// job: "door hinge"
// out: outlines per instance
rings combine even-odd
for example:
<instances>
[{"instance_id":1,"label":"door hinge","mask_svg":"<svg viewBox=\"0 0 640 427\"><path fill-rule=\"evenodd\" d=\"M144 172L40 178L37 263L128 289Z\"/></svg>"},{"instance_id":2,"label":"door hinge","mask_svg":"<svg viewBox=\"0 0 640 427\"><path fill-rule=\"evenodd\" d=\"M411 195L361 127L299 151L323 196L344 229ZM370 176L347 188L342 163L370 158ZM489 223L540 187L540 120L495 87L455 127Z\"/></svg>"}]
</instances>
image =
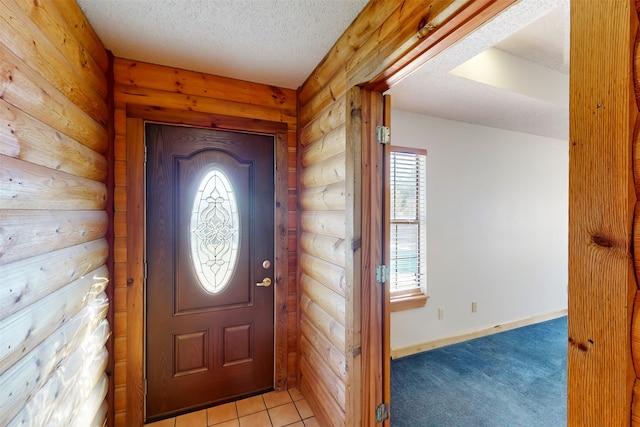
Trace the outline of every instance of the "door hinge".
<instances>
[{"instance_id":1,"label":"door hinge","mask_svg":"<svg viewBox=\"0 0 640 427\"><path fill-rule=\"evenodd\" d=\"M381 143L382 144L388 144L390 141L390 128L386 126L377 126L376 128L376 132L377 142Z\"/></svg>"},{"instance_id":2,"label":"door hinge","mask_svg":"<svg viewBox=\"0 0 640 427\"><path fill-rule=\"evenodd\" d=\"M145 144L144 149L144 163L147 163L147 147Z\"/></svg>"},{"instance_id":3,"label":"door hinge","mask_svg":"<svg viewBox=\"0 0 640 427\"><path fill-rule=\"evenodd\" d=\"M148 264L145 260L144 265L144 280L147 280L148 276Z\"/></svg>"},{"instance_id":4,"label":"door hinge","mask_svg":"<svg viewBox=\"0 0 640 427\"><path fill-rule=\"evenodd\" d=\"M381 403L383 404L378 405L375 410L376 423L380 423L389 418L389 404L385 403Z\"/></svg>"},{"instance_id":5,"label":"door hinge","mask_svg":"<svg viewBox=\"0 0 640 427\"><path fill-rule=\"evenodd\" d=\"M148 393L148 384L147 379L144 379L144 395L147 395Z\"/></svg>"},{"instance_id":6,"label":"door hinge","mask_svg":"<svg viewBox=\"0 0 640 427\"><path fill-rule=\"evenodd\" d=\"M389 279L389 267L386 265L380 265L376 266L376 282L381 284L386 283Z\"/></svg>"}]
</instances>

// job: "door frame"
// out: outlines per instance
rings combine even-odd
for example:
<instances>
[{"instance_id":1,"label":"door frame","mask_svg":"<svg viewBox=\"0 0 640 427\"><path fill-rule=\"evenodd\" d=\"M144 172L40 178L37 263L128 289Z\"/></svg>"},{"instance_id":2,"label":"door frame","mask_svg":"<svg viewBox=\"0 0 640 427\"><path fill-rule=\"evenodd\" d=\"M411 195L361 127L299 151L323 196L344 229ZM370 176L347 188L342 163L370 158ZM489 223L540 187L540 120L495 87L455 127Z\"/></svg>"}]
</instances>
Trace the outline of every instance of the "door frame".
<instances>
[{"instance_id":1,"label":"door frame","mask_svg":"<svg viewBox=\"0 0 640 427\"><path fill-rule=\"evenodd\" d=\"M475 0L457 9L445 10L446 16L438 17L441 25L430 27L426 25L409 41L394 51L387 51L371 59L368 67L355 68L353 74L347 76L347 95L358 100L361 113L359 120L352 120L353 128L347 128L348 137L358 144L361 163L353 166L361 168L355 175L359 181L354 184L358 191L355 198L360 200L360 212L355 212L361 222L353 224L361 227L361 237L362 257L355 261L357 272L354 276L354 293L358 294L355 301L360 311L358 322L362 347L361 370L358 380L361 384L360 394L349 408L355 412L359 412L363 426L390 426L390 417L378 424L374 415L376 406L381 403L391 404L390 379L390 296L388 287L376 283L375 265L384 263L385 251L383 247L385 239L383 214L387 196L382 193L387 190L383 180L383 172L385 152L376 140L376 126L386 124L390 118L390 104L382 94L429 60L457 42L513 4L518 0ZM392 404L389 416L393 416Z\"/></svg>"},{"instance_id":2,"label":"door frame","mask_svg":"<svg viewBox=\"0 0 640 427\"><path fill-rule=\"evenodd\" d=\"M127 192L126 196L127 216L127 253L123 255L127 258L127 367L127 413L132 425L142 425L146 418L146 382L145 325L146 307L145 298L146 286L144 274L145 254L145 214L146 210L145 155L145 122L157 122L162 124L195 127L206 129L245 132L274 136L275 157L274 162L275 205L274 220L274 278L275 282L274 301L274 390L279 391L286 390L288 373L287 358L287 289L289 269L288 256L288 155L287 138L288 126L284 123L264 121L205 113L153 108L146 106L127 104ZM136 395L135 390L141 391L142 395Z\"/></svg>"}]
</instances>

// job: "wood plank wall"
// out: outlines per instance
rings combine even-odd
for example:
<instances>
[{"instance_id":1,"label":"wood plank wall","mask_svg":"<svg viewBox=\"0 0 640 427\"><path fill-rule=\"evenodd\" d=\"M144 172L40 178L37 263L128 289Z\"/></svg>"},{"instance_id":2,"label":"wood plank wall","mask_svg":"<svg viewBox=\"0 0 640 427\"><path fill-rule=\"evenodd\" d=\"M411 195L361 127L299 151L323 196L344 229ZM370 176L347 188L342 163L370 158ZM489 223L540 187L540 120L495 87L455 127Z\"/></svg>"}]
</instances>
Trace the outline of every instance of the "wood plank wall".
<instances>
[{"instance_id":1,"label":"wood plank wall","mask_svg":"<svg viewBox=\"0 0 640 427\"><path fill-rule=\"evenodd\" d=\"M101 425L109 409L104 399L108 389L106 340L110 332L107 320L108 300L105 291L110 274L106 265L109 254L108 235L110 202L108 184L112 129L109 85L110 63L107 53L75 2L60 0L37 2L26 0L0 0L0 335L3 344L0 353L0 425Z\"/></svg>"},{"instance_id":2,"label":"wood plank wall","mask_svg":"<svg viewBox=\"0 0 640 427\"><path fill-rule=\"evenodd\" d=\"M283 272L286 277L286 306L278 308L286 310L286 384L275 384L279 387L296 386L297 321L297 292L296 269L297 218L296 161L297 122L296 91L117 58L114 65L115 93L115 292L115 396L116 426L138 426L142 424L142 393L141 372L143 364L142 355L142 294L140 266L136 264L142 247L142 216L134 210L144 201L144 194L136 190L142 182L142 171L139 147L131 146L141 140L141 129L127 117L145 118L171 123L184 123L203 127L241 129L251 120L254 129L269 127L268 123L280 123L284 128L287 150L286 159L280 159L287 169L287 182L283 184L288 194L285 211L284 230L280 230L288 256L288 272Z\"/></svg>"},{"instance_id":3,"label":"wood plank wall","mask_svg":"<svg viewBox=\"0 0 640 427\"><path fill-rule=\"evenodd\" d=\"M360 145L361 126L369 119L361 116L361 101L359 91L348 95L353 75L362 73L363 69L355 60L389 43L389 33L401 34L394 42L417 32L417 23L428 9L429 1L404 2L390 1L374 1L369 3L338 41L299 90L299 152L301 221L300 226L300 321L301 327L300 350L300 387L324 426L363 425L360 412L362 380L361 373L360 322L361 318L360 287L360 217L359 202L360 146L348 146L348 140ZM362 215L366 215L367 207L362 207Z\"/></svg>"},{"instance_id":4,"label":"wood plank wall","mask_svg":"<svg viewBox=\"0 0 640 427\"><path fill-rule=\"evenodd\" d=\"M640 299L638 291L638 278L640 263L640 207L637 202L640 191L640 158L638 109L640 96L640 54L638 48L638 2L634 0L604 0L596 2L571 2L571 17L569 219L569 291L568 426L640 426Z\"/></svg>"},{"instance_id":5,"label":"wood plank wall","mask_svg":"<svg viewBox=\"0 0 640 427\"><path fill-rule=\"evenodd\" d=\"M382 400L380 363L382 326L378 321L381 317L379 285L375 283L375 265L380 261L366 258L379 251L382 239L378 215L371 215L371 209L382 209L380 194L373 194L380 164L370 162L377 158L370 147L374 138L377 113L382 105L380 93L396 81L514 2L514 0L481 0L457 2L450 0L417 0L411 1L375 0L369 2L316 68L298 91L299 125L300 227L299 262L300 292L300 387L323 425L340 426L375 425L374 409ZM365 200L377 200L380 206L360 205ZM427 25L437 18L437 24L432 27Z\"/></svg>"}]
</instances>

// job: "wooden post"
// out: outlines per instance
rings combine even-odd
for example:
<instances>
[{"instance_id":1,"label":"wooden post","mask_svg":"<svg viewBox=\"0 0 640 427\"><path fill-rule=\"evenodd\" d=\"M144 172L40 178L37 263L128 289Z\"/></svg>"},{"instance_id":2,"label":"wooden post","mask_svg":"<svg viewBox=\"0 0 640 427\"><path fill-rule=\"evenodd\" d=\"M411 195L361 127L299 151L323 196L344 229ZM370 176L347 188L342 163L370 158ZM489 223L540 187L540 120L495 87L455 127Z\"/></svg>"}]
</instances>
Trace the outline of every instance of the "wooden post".
<instances>
[{"instance_id":1,"label":"wooden post","mask_svg":"<svg viewBox=\"0 0 640 427\"><path fill-rule=\"evenodd\" d=\"M633 300L637 287L633 262L640 252L632 253L632 227L636 202L633 165L637 150L634 143L634 130L637 118L637 106L633 90L633 57L637 24L637 14L633 0L600 0L596 2L574 1L571 5L570 137L569 200L569 283L568 426L629 426L630 422L632 389L635 375L630 349Z\"/></svg>"}]
</instances>

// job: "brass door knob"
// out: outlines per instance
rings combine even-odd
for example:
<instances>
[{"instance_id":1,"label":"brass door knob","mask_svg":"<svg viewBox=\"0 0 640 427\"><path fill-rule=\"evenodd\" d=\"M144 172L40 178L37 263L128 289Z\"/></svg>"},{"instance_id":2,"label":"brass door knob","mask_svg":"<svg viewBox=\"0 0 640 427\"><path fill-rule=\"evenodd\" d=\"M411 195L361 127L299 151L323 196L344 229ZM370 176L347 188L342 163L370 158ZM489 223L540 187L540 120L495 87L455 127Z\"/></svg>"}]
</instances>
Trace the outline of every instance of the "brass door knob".
<instances>
[{"instance_id":1,"label":"brass door knob","mask_svg":"<svg viewBox=\"0 0 640 427\"><path fill-rule=\"evenodd\" d=\"M262 282L256 283L256 286L263 287L267 287L271 286L272 282L273 281L269 278L267 277L263 279Z\"/></svg>"}]
</instances>

